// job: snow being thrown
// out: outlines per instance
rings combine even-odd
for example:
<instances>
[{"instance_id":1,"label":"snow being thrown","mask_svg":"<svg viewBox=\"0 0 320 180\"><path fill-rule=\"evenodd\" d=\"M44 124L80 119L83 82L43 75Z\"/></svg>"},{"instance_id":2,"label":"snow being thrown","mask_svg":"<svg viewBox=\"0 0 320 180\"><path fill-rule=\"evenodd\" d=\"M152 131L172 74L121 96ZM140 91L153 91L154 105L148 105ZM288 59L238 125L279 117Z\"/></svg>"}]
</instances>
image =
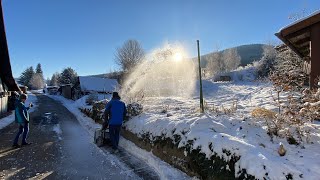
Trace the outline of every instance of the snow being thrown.
<instances>
[{"instance_id":1,"label":"snow being thrown","mask_svg":"<svg viewBox=\"0 0 320 180\"><path fill-rule=\"evenodd\" d=\"M133 97L137 95L135 94L142 93L148 97L165 97L169 96L180 97L189 97L192 93L195 87L196 79L195 81L196 75L195 66L191 59L187 59L188 54L184 47L180 44L171 44L167 43L162 47L154 50L146 56L142 63L139 64L129 75L125 80L121 90L123 96L128 97Z\"/></svg>"}]
</instances>

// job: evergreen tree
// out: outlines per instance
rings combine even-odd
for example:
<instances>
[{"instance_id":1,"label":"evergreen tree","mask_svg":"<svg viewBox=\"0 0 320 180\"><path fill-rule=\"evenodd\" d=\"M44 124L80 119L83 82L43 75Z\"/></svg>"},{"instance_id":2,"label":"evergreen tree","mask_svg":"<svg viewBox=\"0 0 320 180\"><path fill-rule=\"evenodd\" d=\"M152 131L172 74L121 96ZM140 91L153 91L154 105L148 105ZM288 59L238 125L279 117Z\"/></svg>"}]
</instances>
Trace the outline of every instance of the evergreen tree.
<instances>
[{"instance_id":1,"label":"evergreen tree","mask_svg":"<svg viewBox=\"0 0 320 180\"><path fill-rule=\"evenodd\" d=\"M44 79L43 72L41 66L41 65L39 62L36 67L36 74L38 74L39 78L36 78L40 80L41 78L42 80L41 79L42 83L43 85L45 81Z\"/></svg>"},{"instance_id":2,"label":"evergreen tree","mask_svg":"<svg viewBox=\"0 0 320 180\"><path fill-rule=\"evenodd\" d=\"M36 67L36 73L43 74L42 67L41 69L41 64L39 62Z\"/></svg>"},{"instance_id":3,"label":"evergreen tree","mask_svg":"<svg viewBox=\"0 0 320 180\"><path fill-rule=\"evenodd\" d=\"M19 79L19 83L26 86L31 87L30 85L30 81L35 73L33 67L31 67L33 66L29 67L21 74Z\"/></svg>"},{"instance_id":4,"label":"evergreen tree","mask_svg":"<svg viewBox=\"0 0 320 180\"><path fill-rule=\"evenodd\" d=\"M54 73L51 78L49 85L52 86L58 86L59 84L59 73Z\"/></svg>"},{"instance_id":5,"label":"evergreen tree","mask_svg":"<svg viewBox=\"0 0 320 180\"><path fill-rule=\"evenodd\" d=\"M59 80L59 84L75 84L77 80L77 73L70 67L66 68L65 68L60 75Z\"/></svg>"}]
</instances>

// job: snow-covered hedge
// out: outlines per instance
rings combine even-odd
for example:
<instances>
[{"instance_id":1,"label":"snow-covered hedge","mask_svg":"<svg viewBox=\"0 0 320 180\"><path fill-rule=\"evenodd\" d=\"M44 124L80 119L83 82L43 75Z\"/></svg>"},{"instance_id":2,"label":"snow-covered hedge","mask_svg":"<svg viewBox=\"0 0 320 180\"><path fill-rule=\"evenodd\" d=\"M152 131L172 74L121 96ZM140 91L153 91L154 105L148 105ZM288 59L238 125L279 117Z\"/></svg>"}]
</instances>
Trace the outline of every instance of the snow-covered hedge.
<instances>
[{"instance_id":1,"label":"snow-covered hedge","mask_svg":"<svg viewBox=\"0 0 320 180\"><path fill-rule=\"evenodd\" d=\"M93 119L95 122L102 123L104 122L104 116L105 106L108 102L107 98L103 100L94 102L92 105L92 108L80 108L81 112L82 112ZM127 112L125 120L127 120L135 116L137 116L143 112L143 106L140 104L135 102L127 105Z\"/></svg>"},{"instance_id":2,"label":"snow-covered hedge","mask_svg":"<svg viewBox=\"0 0 320 180\"><path fill-rule=\"evenodd\" d=\"M127 115L129 118L135 116L137 116L142 113L143 109L143 106L141 104L134 102L127 105Z\"/></svg>"},{"instance_id":3,"label":"snow-covered hedge","mask_svg":"<svg viewBox=\"0 0 320 180\"><path fill-rule=\"evenodd\" d=\"M80 108L81 112L85 113L87 116L91 117L94 121L102 124L104 121L104 112L105 106L108 102L108 100L107 99L103 99L105 100L98 101L94 103L93 102L92 108Z\"/></svg>"}]
</instances>

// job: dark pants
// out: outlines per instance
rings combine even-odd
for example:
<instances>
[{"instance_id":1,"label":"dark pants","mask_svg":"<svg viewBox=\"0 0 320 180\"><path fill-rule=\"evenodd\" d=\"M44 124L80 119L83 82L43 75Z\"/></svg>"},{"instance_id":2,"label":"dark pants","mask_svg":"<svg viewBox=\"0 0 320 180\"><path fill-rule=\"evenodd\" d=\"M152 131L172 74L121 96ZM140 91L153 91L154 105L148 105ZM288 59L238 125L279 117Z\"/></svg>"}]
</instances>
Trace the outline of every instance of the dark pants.
<instances>
[{"instance_id":1,"label":"dark pants","mask_svg":"<svg viewBox=\"0 0 320 180\"><path fill-rule=\"evenodd\" d=\"M29 131L29 123L24 123L24 125L19 124L19 131L16 136L14 140L14 144L13 142L14 145L18 144L18 141L21 134L23 133L22 142L22 144L26 143L26 139Z\"/></svg>"},{"instance_id":2,"label":"dark pants","mask_svg":"<svg viewBox=\"0 0 320 180\"><path fill-rule=\"evenodd\" d=\"M119 140L121 125L109 125L109 130L110 138L112 145L113 149L117 149L118 148Z\"/></svg>"}]
</instances>

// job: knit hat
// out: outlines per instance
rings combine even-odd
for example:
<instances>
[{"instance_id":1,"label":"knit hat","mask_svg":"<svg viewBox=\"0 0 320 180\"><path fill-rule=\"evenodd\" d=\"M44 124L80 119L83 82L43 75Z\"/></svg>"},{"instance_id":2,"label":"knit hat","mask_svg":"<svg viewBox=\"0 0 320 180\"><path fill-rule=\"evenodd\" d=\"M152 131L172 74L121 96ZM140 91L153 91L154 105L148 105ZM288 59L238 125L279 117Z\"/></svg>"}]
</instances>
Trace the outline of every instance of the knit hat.
<instances>
[{"instance_id":1,"label":"knit hat","mask_svg":"<svg viewBox=\"0 0 320 180\"><path fill-rule=\"evenodd\" d=\"M118 93L119 92L113 92L112 94L112 98L115 99L121 99L121 98Z\"/></svg>"}]
</instances>

